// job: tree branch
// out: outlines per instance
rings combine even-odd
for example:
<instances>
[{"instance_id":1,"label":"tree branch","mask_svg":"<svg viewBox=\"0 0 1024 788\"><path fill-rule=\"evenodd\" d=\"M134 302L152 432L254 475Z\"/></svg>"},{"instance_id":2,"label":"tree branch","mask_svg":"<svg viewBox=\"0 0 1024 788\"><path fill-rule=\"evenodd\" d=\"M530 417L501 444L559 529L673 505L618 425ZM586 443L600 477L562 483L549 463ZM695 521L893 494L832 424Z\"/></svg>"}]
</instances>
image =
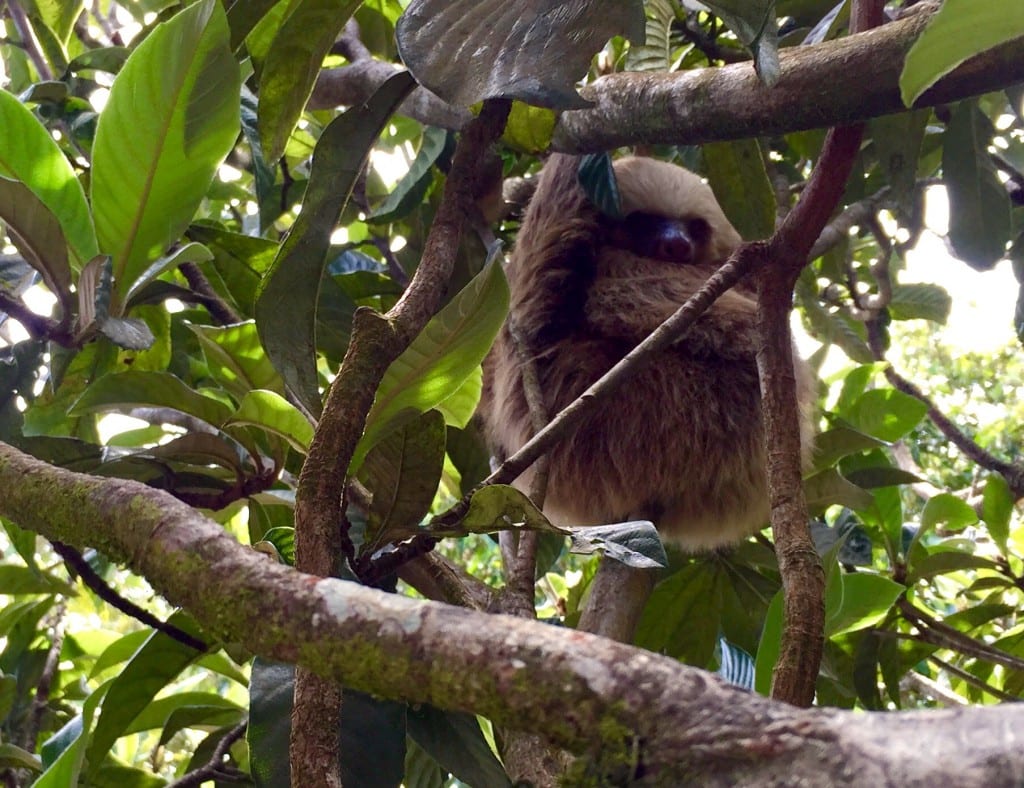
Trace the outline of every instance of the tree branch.
<instances>
[{"instance_id":1,"label":"tree branch","mask_svg":"<svg viewBox=\"0 0 1024 788\"><path fill-rule=\"evenodd\" d=\"M582 633L506 616L496 617L388 594L345 581L310 577L239 545L224 529L168 495L132 481L87 476L59 469L0 444L0 514L51 539L79 545L92 543L143 576L172 603L189 609L206 630L268 658L301 664L317 674L376 695L484 714L499 724L544 733L563 746L611 768L636 763L633 775L639 784L724 786L739 784L828 786L853 773L862 785L948 783L952 774L963 788L1018 783L1024 776L1024 751L1012 744L1024 720L1022 706L882 714L796 709L746 692L674 660Z\"/></svg>"}]
</instances>

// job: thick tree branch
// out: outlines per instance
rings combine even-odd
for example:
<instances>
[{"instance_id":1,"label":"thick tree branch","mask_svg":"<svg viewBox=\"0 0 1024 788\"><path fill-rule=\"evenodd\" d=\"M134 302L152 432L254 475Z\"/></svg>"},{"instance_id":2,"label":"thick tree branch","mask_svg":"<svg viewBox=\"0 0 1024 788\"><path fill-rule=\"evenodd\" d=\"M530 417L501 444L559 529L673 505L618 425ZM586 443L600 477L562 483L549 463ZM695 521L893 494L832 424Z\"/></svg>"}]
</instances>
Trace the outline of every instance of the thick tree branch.
<instances>
[{"instance_id":1,"label":"thick tree branch","mask_svg":"<svg viewBox=\"0 0 1024 788\"><path fill-rule=\"evenodd\" d=\"M855 773L859 785L946 784L952 779L962 787L1019 784L1024 777L1024 752L1016 744L1024 713L1020 706L905 713L864 714L829 710L800 710L748 693L674 660L589 635L507 616L495 617L364 588L355 583L307 576L241 546L219 526L168 495L135 482L88 476L53 467L0 443L0 514L53 540L95 545L143 576L171 602L189 609L209 633L239 643L266 658L298 663L321 675L377 695L481 713L503 725L545 733L559 744L612 768L635 763L632 775L641 784L724 786L737 784L831 786Z\"/></svg>"},{"instance_id":2,"label":"thick tree branch","mask_svg":"<svg viewBox=\"0 0 1024 788\"><path fill-rule=\"evenodd\" d=\"M567 152L594 152L632 144L695 144L709 141L791 133L795 131L846 124L906 110L899 95L898 80L905 55L935 10L935 4L923 4L906 18L866 33L810 46L784 49L780 54L782 78L771 90L760 83L749 63L671 73L619 73L600 78L580 92L596 105L590 109L563 113L556 127L552 149ZM1018 39L978 55L941 80L915 103L915 107L929 107L1000 89L1024 81L1024 39ZM319 108L361 103L400 66L378 61L365 61L321 73L309 106ZM402 112L427 124L460 129L469 119L467 111L449 105L420 87L404 103Z\"/></svg>"}]
</instances>

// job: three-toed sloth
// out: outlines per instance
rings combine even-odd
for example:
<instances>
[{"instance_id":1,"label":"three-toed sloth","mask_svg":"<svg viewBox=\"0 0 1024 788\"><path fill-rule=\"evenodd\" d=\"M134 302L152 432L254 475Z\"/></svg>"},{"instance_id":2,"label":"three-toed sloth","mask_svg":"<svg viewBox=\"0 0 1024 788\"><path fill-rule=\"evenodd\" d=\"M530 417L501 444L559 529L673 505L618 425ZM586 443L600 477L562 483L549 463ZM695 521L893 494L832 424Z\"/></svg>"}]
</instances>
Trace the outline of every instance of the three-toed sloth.
<instances>
[{"instance_id":1,"label":"three-toed sloth","mask_svg":"<svg viewBox=\"0 0 1024 788\"><path fill-rule=\"evenodd\" d=\"M624 158L613 163L624 219L610 219L593 206L578 183L578 158L555 154L545 166L525 216L507 270L511 294L509 317L484 365L485 383L479 412L490 447L499 457L513 454L534 434L521 376L522 355L511 340L510 323L534 361L546 407L552 416L568 405L692 296L741 241L706 184L684 168L647 158ZM557 524L576 526L644 519L653 521L664 539L692 552L736 542L767 524L768 506L757 355L756 303L749 288L726 291L679 341L594 409L574 432L551 450L545 513ZM794 359L805 460L810 448L814 380L805 362ZM529 469L515 484L527 491L533 474Z\"/></svg>"}]
</instances>

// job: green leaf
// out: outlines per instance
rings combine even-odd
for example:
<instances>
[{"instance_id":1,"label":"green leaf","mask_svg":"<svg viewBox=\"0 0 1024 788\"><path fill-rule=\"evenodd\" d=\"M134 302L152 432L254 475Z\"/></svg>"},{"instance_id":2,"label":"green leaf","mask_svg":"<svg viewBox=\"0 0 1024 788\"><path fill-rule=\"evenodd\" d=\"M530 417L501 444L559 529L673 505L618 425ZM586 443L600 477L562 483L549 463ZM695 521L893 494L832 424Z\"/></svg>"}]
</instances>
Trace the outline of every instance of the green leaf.
<instances>
[{"instance_id":1,"label":"green leaf","mask_svg":"<svg viewBox=\"0 0 1024 788\"><path fill-rule=\"evenodd\" d=\"M439 709L426 704L421 704L408 711L408 731L411 738L437 761L443 768L461 781L469 785L499 788L512 785L502 765L489 746L476 717L470 714Z\"/></svg>"},{"instance_id":2,"label":"green leaf","mask_svg":"<svg viewBox=\"0 0 1024 788\"><path fill-rule=\"evenodd\" d=\"M549 148L558 116L553 110L534 106L518 101L513 101L502 139L503 143L521 152L533 154L539 154Z\"/></svg>"},{"instance_id":3,"label":"green leaf","mask_svg":"<svg viewBox=\"0 0 1024 788\"><path fill-rule=\"evenodd\" d=\"M723 210L742 237L748 240L768 238L774 232L775 218L775 196L765 168L761 147L756 138L738 141L707 144L703 146L703 159L708 180Z\"/></svg>"},{"instance_id":4,"label":"green leaf","mask_svg":"<svg viewBox=\"0 0 1024 788\"><path fill-rule=\"evenodd\" d=\"M940 523L944 523L949 530L960 530L979 521L978 516L971 506L961 499L949 493L941 493L930 498L925 505L921 518L921 527L914 539L920 538L922 532L933 529Z\"/></svg>"},{"instance_id":5,"label":"green leaf","mask_svg":"<svg viewBox=\"0 0 1024 788\"><path fill-rule=\"evenodd\" d=\"M432 522L429 529L431 534L438 536L463 536L469 533L488 533L515 528L522 528L544 532L552 532L565 535L570 532L551 525L543 514L530 500L526 494L515 488L507 485L490 485L479 490L472 496L468 513L457 526L451 528Z\"/></svg>"},{"instance_id":6,"label":"green leaf","mask_svg":"<svg viewBox=\"0 0 1024 788\"><path fill-rule=\"evenodd\" d=\"M233 145L238 132L240 72L229 45L229 32L223 8L216 0L201 0L155 28L131 55L114 82L96 129L91 183L92 201L101 250L112 254L118 295L121 299L138 277L182 234L205 195L216 169Z\"/></svg>"},{"instance_id":7,"label":"green leaf","mask_svg":"<svg viewBox=\"0 0 1024 788\"><path fill-rule=\"evenodd\" d=\"M259 110L260 135L266 160L274 161L282 155L287 141L309 97L323 61L344 25L360 4L360 0L292 0L285 19L272 40L260 73Z\"/></svg>"},{"instance_id":8,"label":"green leaf","mask_svg":"<svg viewBox=\"0 0 1024 788\"><path fill-rule=\"evenodd\" d=\"M0 565L0 594L8 595L33 594L50 594L57 593L71 596L75 593L73 587L55 577L39 570L12 564Z\"/></svg>"},{"instance_id":9,"label":"green leaf","mask_svg":"<svg viewBox=\"0 0 1024 788\"><path fill-rule=\"evenodd\" d=\"M1024 6L1017 0L987 0L983 3L972 0L946 0L907 53L899 83L904 104L909 107L932 85L970 57L1002 43L1024 35Z\"/></svg>"},{"instance_id":10,"label":"green leaf","mask_svg":"<svg viewBox=\"0 0 1024 788\"><path fill-rule=\"evenodd\" d=\"M667 72L672 70L672 49L671 34L673 24L676 20L675 8L670 0L648 0L644 3L646 19L646 35L643 43L632 43L626 57L626 71L648 71Z\"/></svg>"},{"instance_id":11,"label":"green leaf","mask_svg":"<svg viewBox=\"0 0 1024 788\"><path fill-rule=\"evenodd\" d=\"M863 334L863 326L856 325L843 314L827 311L820 302L816 291L806 277L811 276L810 269L804 269L807 273L798 281L797 294L800 306L804 308L804 313L811 335L823 342L837 345L852 360L861 364L870 364L875 360Z\"/></svg>"},{"instance_id":12,"label":"green leaf","mask_svg":"<svg viewBox=\"0 0 1024 788\"><path fill-rule=\"evenodd\" d=\"M907 434L920 422L927 412L927 405L914 397L892 388L868 390L858 399L848 415L849 421L859 430L882 440L890 442L895 441Z\"/></svg>"},{"instance_id":13,"label":"green leaf","mask_svg":"<svg viewBox=\"0 0 1024 788\"><path fill-rule=\"evenodd\" d=\"M639 620L634 641L637 646L659 653L665 653L698 666L706 666L711 659L719 633L719 616L716 609L721 595L721 586L724 576L709 562L697 562L688 565L657 584Z\"/></svg>"},{"instance_id":14,"label":"green leaf","mask_svg":"<svg viewBox=\"0 0 1024 788\"><path fill-rule=\"evenodd\" d=\"M196 417L213 426L220 426L232 416L231 409L221 401L203 395L188 387L180 378L166 372L129 371L105 375L87 388L71 409L72 414L106 410L127 410L137 407L162 407L174 409Z\"/></svg>"},{"instance_id":15,"label":"green leaf","mask_svg":"<svg viewBox=\"0 0 1024 788\"><path fill-rule=\"evenodd\" d=\"M853 468L845 472L846 478L855 485L868 490L883 487L912 484L923 480L917 475L899 468L882 465L859 468Z\"/></svg>"},{"instance_id":16,"label":"green leaf","mask_svg":"<svg viewBox=\"0 0 1024 788\"><path fill-rule=\"evenodd\" d=\"M16 98L4 90L0 90L0 126L4 131L4 142L0 149L0 175L21 181L52 213L59 223L68 244L72 266L77 270L99 252L91 214L82 187L66 157L49 133L29 110Z\"/></svg>"},{"instance_id":17,"label":"green leaf","mask_svg":"<svg viewBox=\"0 0 1024 788\"><path fill-rule=\"evenodd\" d=\"M819 470L830 467L842 458L876 448L883 447L886 443L849 427L840 426L819 434L815 437L813 460L815 469Z\"/></svg>"},{"instance_id":18,"label":"green leaf","mask_svg":"<svg viewBox=\"0 0 1024 788\"><path fill-rule=\"evenodd\" d=\"M75 22L78 18L82 11L84 3L80 0L30 0L26 5L33 10L33 16L37 16L54 36L59 43L66 46Z\"/></svg>"},{"instance_id":19,"label":"green leaf","mask_svg":"<svg viewBox=\"0 0 1024 788\"><path fill-rule=\"evenodd\" d=\"M142 647L131 659L117 677L113 679L105 698L100 716L88 747L87 758L90 772L96 771L118 738L125 734L132 722L179 673L200 656L200 652L175 640L161 632L153 632ZM191 618L182 613L175 613L167 622L192 633L196 632Z\"/></svg>"},{"instance_id":20,"label":"green leaf","mask_svg":"<svg viewBox=\"0 0 1024 788\"><path fill-rule=\"evenodd\" d=\"M1009 537L1009 527L1015 502L1014 497L1004 477L997 473L991 473L987 476L982 501L982 517L993 539L999 547L1003 556L1008 554L1007 545Z\"/></svg>"},{"instance_id":21,"label":"green leaf","mask_svg":"<svg viewBox=\"0 0 1024 788\"><path fill-rule=\"evenodd\" d=\"M233 50L238 48L249 33L256 25L279 0L234 0L230 2L226 2L228 23L231 30L231 46Z\"/></svg>"},{"instance_id":22,"label":"green leaf","mask_svg":"<svg viewBox=\"0 0 1024 788\"><path fill-rule=\"evenodd\" d=\"M282 437L294 448L304 455L313 436L313 427L305 416L282 396L272 391L254 390L246 393L234 415L227 421L227 425L242 424L257 426Z\"/></svg>"},{"instance_id":23,"label":"green leaf","mask_svg":"<svg viewBox=\"0 0 1024 788\"><path fill-rule=\"evenodd\" d=\"M770 696L773 673L780 654L783 624L784 604L783 594L781 590L773 597L767 612L761 638L755 659L755 692L765 696Z\"/></svg>"},{"instance_id":24,"label":"green leaf","mask_svg":"<svg viewBox=\"0 0 1024 788\"><path fill-rule=\"evenodd\" d=\"M976 101L965 101L955 106L944 136L942 157L943 177L949 200L949 240L955 255L977 270L988 270L1006 254L1006 246L1011 237L1012 229L1010 200L988 151L994 131L990 121L979 108Z\"/></svg>"},{"instance_id":25,"label":"green leaf","mask_svg":"<svg viewBox=\"0 0 1024 788\"><path fill-rule=\"evenodd\" d=\"M445 426L443 416L436 410L430 410L384 437L368 454L358 475L373 495L368 517L368 535L365 542L374 547L389 541L416 533L421 520L428 511L436 493L442 474L445 442Z\"/></svg>"},{"instance_id":26,"label":"green leaf","mask_svg":"<svg viewBox=\"0 0 1024 788\"><path fill-rule=\"evenodd\" d=\"M406 708L404 704L374 699L362 693L345 689L340 731L342 785L364 788L393 788L402 782L406 734ZM295 668L257 658L253 665L250 686L250 720L246 737L250 750L252 778L258 788L278 788L291 785L288 755Z\"/></svg>"},{"instance_id":27,"label":"green leaf","mask_svg":"<svg viewBox=\"0 0 1024 788\"><path fill-rule=\"evenodd\" d=\"M0 768L12 768L26 769L36 772L42 771L42 763L40 758L32 753L15 745L6 742L0 744ZM11 683L16 681L11 677Z\"/></svg>"},{"instance_id":28,"label":"green leaf","mask_svg":"<svg viewBox=\"0 0 1024 788\"><path fill-rule=\"evenodd\" d=\"M332 121L323 131L314 152L311 173L301 212L263 282L255 307L256 320L263 346L289 389L309 412L317 414L321 409L315 357L315 328L317 300L331 235L366 160L371 147L391 115L415 84L408 73L403 72L388 79L367 102L352 108Z\"/></svg>"},{"instance_id":29,"label":"green leaf","mask_svg":"<svg viewBox=\"0 0 1024 788\"><path fill-rule=\"evenodd\" d=\"M753 53L755 69L764 84L770 87L776 83L780 75L775 7L775 0L705 0L704 4L723 20L739 39Z\"/></svg>"},{"instance_id":30,"label":"green leaf","mask_svg":"<svg viewBox=\"0 0 1024 788\"><path fill-rule=\"evenodd\" d=\"M80 784L79 778L81 774L87 746L97 707L112 685L113 679L94 690L84 702L81 714L75 717L43 744L41 750L42 761L47 770L32 784L34 788L65 788Z\"/></svg>"},{"instance_id":31,"label":"green leaf","mask_svg":"<svg viewBox=\"0 0 1024 788\"><path fill-rule=\"evenodd\" d=\"M140 290L163 273L186 263L192 263L197 264L207 262L213 259L213 255L211 251L199 243L186 243L169 254L161 257L151 265L133 282L126 295L126 300L130 300L136 296Z\"/></svg>"},{"instance_id":32,"label":"green leaf","mask_svg":"<svg viewBox=\"0 0 1024 788\"><path fill-rule=\"evenodd\" d=\"M6 229L27 263L41 274L48 287L67 309L70 301L71 271L68 264L67 247L59 221L37 196L22 183L0 176L0 217L6 224Z\"/></svg>"},{"instance_id":33,"label":"green leaf","mask_svg":"<svg viewBox=\"0 0 1024 788\"><path fill-rule=\"evenodd\" d=\"M855 510L861 510L871 506L875 499L870 493L848 480L835 468L828 468L804 480L804 490L808 509L812 512L823 512L829 505L840 504Z\"/></svg>"},{"instance_id":34,"label":"green leaf","mask_svg":"<svg viewBox=\"0 0 1024 788\"><path fill-rule=\"evenodd\" d=\"M913 284L897 284L893 286L892 296L889 306L890 312L894 320L927 319L945 325L951 309L952 300L946 289L938 285L926 283L915 283Z\"/></svg>"},{"instance_id":35,"label":"green leaf","mask_svg":"<svg viewBox=\"0 0 1024 788\"><path fill-rule=\"evenodd\" d=\"M826 610L826 620L825 629L826 637L833 637L868 627L882 620L888 613L895 602L906 589L900 584L879 575L858 572L840 574L841 597L837 600L831 600L836 606Z\"/></svg>"},{"instance_id":36,"label":"green leaf","mask_svg":"<svg viewBox=\"0 0 1024 788\"><path fill-rule=\"evenodd\" d=\"M909 571L907 581L909 585L921 580L926 580L938 575L961 571L982 570L999 571L999 565L991 559L956 550L940 550L914 562Z\"/></svg>"},{"instance_id":37,"label":"green leaf","mask_svg":"<svg viewBox=\"0 0 1024 788\"><path fill-rule=\"evenodd\" d=\"M210 371L220 385L238 401L254 389L264 389L284 395L284 383L263 351L254 320L227 326L210 326L186 323L199 340Z\"/></svg>"},{"instance_id":38,"label":"green leaf","mask_svg":"<svg viewBox=\"0 0 1024 788\"><path fill-rule=\"evenodd\" d=\"M419 205L433 181L432 168L448 147L449 135L446 130L434 127L427 127L424 132L422 141L418 154L407 172L387 197L369 216L367 220L374 223L388 223L404 217Z\"/></svg>"},{"instance_id":39,"label":"green leaf","mask_svg":"<svg viewBox=\"0 0 1024 788\"><path fill-rule=\"evenodd\" d=\"M404 352L390 365L383 378L368 416L365 431L354 453L349 472L358 470L367 452L386 434L416 413L423 413L444 403L460 390L485 357L507 314L509 291L500 263L491 262L433 318Z\"/></svg>"}]
</instances>

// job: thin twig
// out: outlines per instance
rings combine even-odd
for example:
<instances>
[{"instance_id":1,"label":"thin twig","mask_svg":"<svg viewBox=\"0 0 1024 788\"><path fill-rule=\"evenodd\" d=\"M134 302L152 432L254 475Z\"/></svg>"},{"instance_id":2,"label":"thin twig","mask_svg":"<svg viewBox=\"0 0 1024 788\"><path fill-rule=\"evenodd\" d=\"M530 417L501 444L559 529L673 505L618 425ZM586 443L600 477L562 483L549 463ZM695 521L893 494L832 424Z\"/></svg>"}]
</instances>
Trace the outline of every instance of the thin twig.
<instances>
[{"instance_id":1,"label":"thin twig","mask_svg":"<svg viewBox=\"0 0 1024 788\"><path fill-rule=\"evenodd\" d=\"M101 599L123 613L183 644L201 652L206 652L209 647L204 641L171 624L161 621L152 614L118 594L96 572L77 549L58 541L51 541L54 550L79 577L86 586Z\"/></svg>"},{"instance_id":2,"label":"thin twig","mask_svg":"<svg viewBox=\"0 0 1024 788\"><path fill-rule=\"evenodd\" d=\"M242 738L247 729L248 720L244 720L226 733L214 749L208 762L202 766L186 774L169 784L166 788L196 788L206 782L212 780L223 779L225 767L224 759L233 744Z\"/></svg>"},{"instance_id":3,"label":"thin twig","mask_svg":"<svg viewBox=\"0 0 1024 788\"><path fill-rule=\"evenodd\" d=\"M905 618L917 627L919 638L930 644L961 653L967 656L1001 665L1016 671L1024 671L1024 660L994 647L974 639L954 628L926 614L905 598L901 598L896 604Z\"/></svg>"},{"instance_id":4,"label":"thin twig","mask_svg":"<svg viewBox=\"0 0 1024 788\"><path fill-rule=\"evenodd\" d=\"M180 264L179 269L195 293L201 298L201 302L207 309L213 319L222 325L228 325L240 322L244 319L216 292L197 264L189 262Z\"/></svg>"}]
</instances>

